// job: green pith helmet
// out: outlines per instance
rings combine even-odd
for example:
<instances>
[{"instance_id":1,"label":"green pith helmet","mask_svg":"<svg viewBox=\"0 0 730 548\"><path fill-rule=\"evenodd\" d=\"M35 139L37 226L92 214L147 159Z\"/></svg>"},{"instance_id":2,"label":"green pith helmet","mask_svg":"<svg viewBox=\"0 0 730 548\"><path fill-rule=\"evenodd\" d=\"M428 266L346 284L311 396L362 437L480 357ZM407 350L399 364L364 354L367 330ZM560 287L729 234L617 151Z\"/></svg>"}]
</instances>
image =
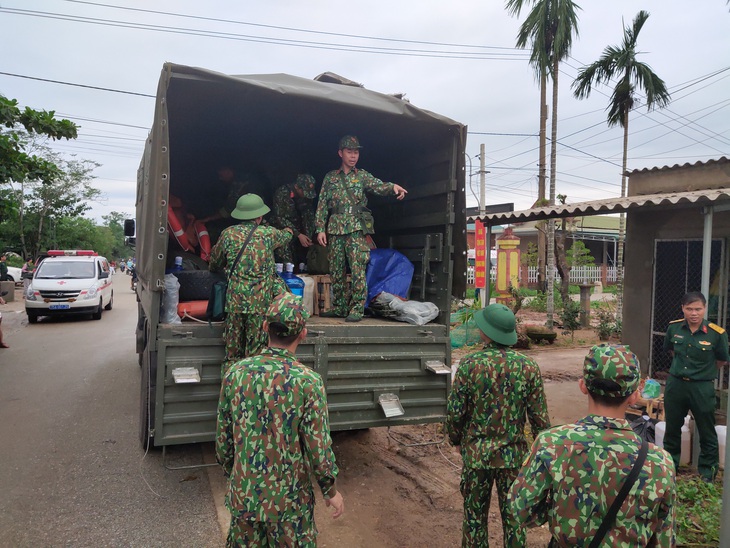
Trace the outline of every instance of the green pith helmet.
<instances>
[{"instance_id":1,"label":"green pith helmet","mask_svg":"<svg viewBox=\"0 0 730 548\"><path fill-rule=\"evenodd\" d=\"M517 341L518 337L515 329L516 321L514 314L508 307L502 304L495 303L488 306L474 314L474 318L477 325L480 329L488 338L497 343L506 346L514 345Z\"/></svg>"},{"instance_id":2,"label":"green pith helmet","mask_svg":"<svg viewBox=\"0 0 730 548\"><path fill-rule=\"evenodd\" d=\"M231 217L241 220L251 220L267 214L271 210L263 201L261 197L255 194L245 194L238 199L236 207L231 214Z\"/></svg>"},{"instance_id":3,"label":"green pith helmet","mask_svg":"<svg viewBox=\"0 0 730 548\"><path fill-rule=\"evenodd\" d=\"M359 142L358 137L350 135L346 135L340 139L339 146L339 150L346 149L361 149L362 147Z\"/></svg>"}]
</instances>

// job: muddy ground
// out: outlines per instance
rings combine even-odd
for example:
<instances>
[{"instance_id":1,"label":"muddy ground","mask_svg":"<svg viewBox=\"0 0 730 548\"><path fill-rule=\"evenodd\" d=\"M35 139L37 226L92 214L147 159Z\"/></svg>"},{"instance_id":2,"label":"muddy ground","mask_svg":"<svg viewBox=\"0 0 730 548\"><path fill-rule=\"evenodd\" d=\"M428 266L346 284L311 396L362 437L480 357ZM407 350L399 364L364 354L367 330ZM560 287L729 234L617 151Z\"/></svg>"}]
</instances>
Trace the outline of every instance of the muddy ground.
<instances>
[{"instance_id":1,"label":"muddy ground","mask_svg":"<svg viewBox=\"0 0 730 548\"><path fill-rule=\"evenodd\" d=\"M333 434L334 448L341 471L337 482L346 500L346 514L338 520L332 520L324 504L317 504L316 519L320 531L319 547L361 546L450 548L461 545L462 499L459 489L461 459L458 451L445 440L441 425L427 425L394 427L389 431L382 428ZM587 403L576 386L586 349L597 342L594 330L575 331L572 341L561 335L554 345L544 345L523 351L535 358L542 370L552 424L571 422L585 415ZM489 533L491 546L503 547L501 524L495 491L492 498ZM528 546L545 547L551 538L546 529L542 527L528 530ZM454 362L476 348L454 349ZM420 446L416 444L430 441L440 443Z\"/></svg>"}]
</instances>

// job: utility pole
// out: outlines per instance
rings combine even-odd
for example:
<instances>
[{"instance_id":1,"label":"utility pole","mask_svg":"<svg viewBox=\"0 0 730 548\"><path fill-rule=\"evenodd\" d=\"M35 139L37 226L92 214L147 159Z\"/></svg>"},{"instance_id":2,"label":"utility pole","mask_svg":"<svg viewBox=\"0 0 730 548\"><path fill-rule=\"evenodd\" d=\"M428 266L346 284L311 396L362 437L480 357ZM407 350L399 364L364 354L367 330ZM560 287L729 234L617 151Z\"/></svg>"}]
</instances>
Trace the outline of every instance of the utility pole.
<instances>
[{"instance_id":1,"label":"utility pole","mask_svg":"<svg viewBox=\"0 0 730 548\"><path fill-rule=\"evenodd\" d=\"M481 143L480 148L480 194L479 213L481 218L484 215L486 206L486 192L485 187L486 183L485 156L485 145ZM489 250L489 241L487 244Z\"/></svg>"}]
</instances>

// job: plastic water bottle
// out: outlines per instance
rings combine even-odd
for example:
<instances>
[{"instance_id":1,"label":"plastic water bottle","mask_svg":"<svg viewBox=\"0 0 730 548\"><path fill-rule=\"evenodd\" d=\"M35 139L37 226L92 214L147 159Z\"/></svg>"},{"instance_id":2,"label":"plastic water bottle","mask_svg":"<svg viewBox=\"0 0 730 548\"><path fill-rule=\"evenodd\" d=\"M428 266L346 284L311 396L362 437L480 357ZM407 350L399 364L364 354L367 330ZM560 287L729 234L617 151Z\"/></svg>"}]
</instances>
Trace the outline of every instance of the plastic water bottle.
<instances>
[{"instance_id":1,"label":"plastic water bottle","mask_svg":"<svg viewBox=\"0 0 730 548\"><path fill-rule=\"evenodd\" d=\"M295 266L291 263L286 263L286 271L284 274L283 278L294 295L298 296L303 298L304 294L305 284L304 280L297 276L293 272Z\"/></svg>"},{"instance_id":2,"label":"plastic water bottle","mask_svg":"<svg viewBox=\"0 0 730 548\"><path fill-rule=\"evenodd\" d=\"M275 263L276 271L276 272L280 277L285 278L283 266L283 263Z\"/></svg>"},{"instance_id":3,"label":"plastic water bottle","mask_svg":"<svg viewBox=\"0 0 730 548\"><path fill-rule=\"evenodd\" d=\"M182 261L183 260L181 256L176 256L175 259L174 265L173 272L178 272L183 270Z\"/></svg>"}]
</instances>

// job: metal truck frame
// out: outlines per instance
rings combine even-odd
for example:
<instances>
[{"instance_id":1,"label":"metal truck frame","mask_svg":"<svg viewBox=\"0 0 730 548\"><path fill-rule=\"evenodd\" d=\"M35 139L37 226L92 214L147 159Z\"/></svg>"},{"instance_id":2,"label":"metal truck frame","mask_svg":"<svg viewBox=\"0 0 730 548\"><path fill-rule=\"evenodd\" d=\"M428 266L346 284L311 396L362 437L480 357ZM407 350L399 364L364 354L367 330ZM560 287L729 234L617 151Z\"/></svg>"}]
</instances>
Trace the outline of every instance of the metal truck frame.
<instances>
[{"instance_id":1,"label":"metal truck frame","mask_svg":"<svg viewBox=\"0 0 730 548\"><path fill-rule=\"evenodd\" d=\"M188 322L179 325L159 324L165 270L176 253L167 228L167 205L171 193L199 204L210 198L209 183L215 179L216 169L229 158L270 182L272 189L304 170L320 181L326 172L339 166L337 144L341 135L356 134L365 146L360 165L383 180L397 182L409 190L405 201L370 199L376 225L375 244L403 252L416 266L409 299L435 302L441 311L436 321L423 326L369 317L357 324L315 316L308 321L309 337L297 350L298 359L321 374L326 386L331 427L340 430L443 421L450 384L450 354L449 321L452 295L464 297L466 273L466 236L464 162L466 127L452 120L418 108L399 97L374 92L327 74L312 80L281 74L232 76L192 67L165 63L159 83L154 118L138 173L136 210L137 296L138 300L137 347L141 369L140 434L142 443L158 446L214 440L223 355L222 325ZM176 384L173 370L184 367L197 369L201 382Z\"/></svg>"}]
</instances>

